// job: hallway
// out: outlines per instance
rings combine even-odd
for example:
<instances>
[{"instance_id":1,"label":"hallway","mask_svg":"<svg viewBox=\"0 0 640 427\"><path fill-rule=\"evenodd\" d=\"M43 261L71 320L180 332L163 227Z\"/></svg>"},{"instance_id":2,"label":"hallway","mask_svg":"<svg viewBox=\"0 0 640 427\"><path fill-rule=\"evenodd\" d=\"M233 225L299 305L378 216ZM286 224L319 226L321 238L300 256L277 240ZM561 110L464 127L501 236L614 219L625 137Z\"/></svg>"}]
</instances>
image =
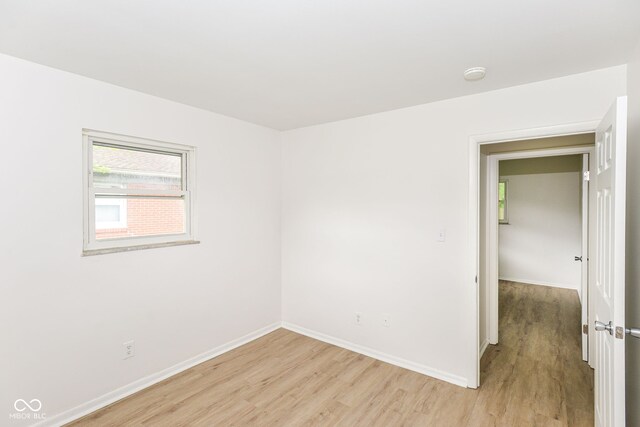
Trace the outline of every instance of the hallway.
<instances>
[{"instance_id":1,"label":"hallway","mask_svg":"<svg viewBox=\"0 0 640 427\"><path fill-rule=\"evenodd\" d=\"M585 426L593 425L593 372L586 362L581 361L580 303L576 292L571 290L501 281L499 287L499 321L500 343L487 349L481 361L481 390L474 412L478 414L486 412L506 425Z\"/></svg>"}]
</instances>

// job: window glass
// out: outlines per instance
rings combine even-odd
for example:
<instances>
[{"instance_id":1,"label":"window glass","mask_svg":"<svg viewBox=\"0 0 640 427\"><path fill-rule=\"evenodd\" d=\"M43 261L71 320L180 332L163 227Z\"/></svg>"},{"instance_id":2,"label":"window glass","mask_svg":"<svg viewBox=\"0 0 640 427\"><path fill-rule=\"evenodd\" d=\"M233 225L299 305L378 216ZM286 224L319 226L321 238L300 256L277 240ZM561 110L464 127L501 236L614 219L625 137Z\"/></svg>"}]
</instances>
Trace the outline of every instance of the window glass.
<instances>
[{"instance_id":1,"label":"window glass","mask_svg":"<svg viewBox=\"0 0 640 427\"><path fill-rule=\"evenodd\" d=\"M182 159L180 155L153 152L110 146L94 143L92 156L93 160L93 182L95 188L115 188L167 190L180 190L182 186Z\"/></svg>"},{"instance_id":2,"label":"window glass","mask_svg":"<svg viewBox=\"0 0 640 427\"><path fill-rule=\"evenodd\" d=\"M184 200L179 198L149 198L137 197L127 199L123 198L117 199L111 198L105 199L114 204L108 205L100 205L96 202L96 236L98 240L103 239L160 235L180 234L185 232L185 211ZM127 220L118 222L123 216ZM106 211L101 210L106 207ZM117 211L113 209L117 207Z\"/></svg>"},{"instance_id":3,"label":"window glass","mask_svg":"<svg viewBox=\"0 0 640 427\"><path fill-rule=\"evenodd\" d=\"M195 147L128 136L85 130L83 134L85 144L84 159L86 194L85 210L84 255L91 255L122 250L139 249L176 244L198 243L194 238L193 207Z\"/></svg>"},{"instance_id":4,"label":"window glass","mask_svg":"<svg viewBox=\"0 0 640 427\"><path fill-rule=\"evenodd\" d=\"M507 181L500 181L498 188L498 217L500 223L508 223L507 212Z\"/></svg>"}]
</instances>

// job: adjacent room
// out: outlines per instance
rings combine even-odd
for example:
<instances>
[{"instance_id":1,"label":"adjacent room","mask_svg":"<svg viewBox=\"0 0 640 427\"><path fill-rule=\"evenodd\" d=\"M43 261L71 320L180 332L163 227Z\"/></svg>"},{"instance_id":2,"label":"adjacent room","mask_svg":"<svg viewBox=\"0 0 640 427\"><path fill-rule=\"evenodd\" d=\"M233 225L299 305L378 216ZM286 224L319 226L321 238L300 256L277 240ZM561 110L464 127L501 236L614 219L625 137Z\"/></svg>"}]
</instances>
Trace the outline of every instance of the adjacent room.
<instances>
[{"instance_id":1,"label":"adjacent room","mask_svg":"<svg viewBox=\"0 0 640 427\"><path fill-rule=\"evenodd\" d=\"M435 2L330 0L322 2L281 1L71 0L0 0L0 137L4 151L0 177L10 191L0 209L1 323L0 425L15 426L301 426L640 426L640 139L640 1Z\"/></svg>"},{"instance_id":2,"label":"adjacent room","mask_svg":"<svg viewBox=\"0 0 640 427\"><path fill-rule=\"evenodd\" d=\"M575 290L576 296L581 297L582 215L582 154L506 160L499 161L499 280Z\"/></svg>"},{"instance_id":3,"label":"adjacent room","mask_svg":"<svg viewBox=\"0 0 640 427\"><path fill-rule=\"evenodd\" d=\"M584 147L585 154L554 155L560 150L551 150L548 157L517 158L521 152L500 155L516 158L498 161L498 286L493 291L498 293L497 315L492 313L498 320L497 330L485 335L499 337L499 343L492 339L486 355L487 363L498 366L509 373L502 376L502 387L512 390L525 382L531 393L537 393L545 405L544 409L560 420L565 410L571 425L589 425L593 417L593 372L589 366L588 335L582 333L582 323L587 324L587 318L582 319L582 312L587 313L588 294L583 293L582 272L582 257L588 258L588 248L581 245L588 240L588 210L588 193L583 194L583 185L587 188L588 181L582 170L588 169L590 147ZM522 374L529 370L539 381L530 381ZM593 139L593 134L586 134L586 139ZM585 271L585 289L588 277ZM586 232L583 237L583 220Z\"/></svg>"}]
</instances>

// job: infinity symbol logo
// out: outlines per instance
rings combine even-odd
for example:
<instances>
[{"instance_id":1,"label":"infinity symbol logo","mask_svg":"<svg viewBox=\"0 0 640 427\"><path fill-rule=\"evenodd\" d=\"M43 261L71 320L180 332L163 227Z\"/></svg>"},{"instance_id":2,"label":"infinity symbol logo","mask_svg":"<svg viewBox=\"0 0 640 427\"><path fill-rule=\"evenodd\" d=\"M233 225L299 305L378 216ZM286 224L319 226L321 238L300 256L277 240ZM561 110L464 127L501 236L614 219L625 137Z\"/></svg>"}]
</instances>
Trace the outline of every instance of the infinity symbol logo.
<instances>
[{"instance_id":1,"label":"infinity symbol logo","mask_svg":"<svg viewBox=\"0 0 640 427\"><path fill-rule=\"evenodd\" d=\"M42 402L38 399L32 399L29 403L23 399L17 399L14 403L14 408L19 412L24 412L27 408L33 412L39 412L42 407Z\"/></svg>"}]
</instances>

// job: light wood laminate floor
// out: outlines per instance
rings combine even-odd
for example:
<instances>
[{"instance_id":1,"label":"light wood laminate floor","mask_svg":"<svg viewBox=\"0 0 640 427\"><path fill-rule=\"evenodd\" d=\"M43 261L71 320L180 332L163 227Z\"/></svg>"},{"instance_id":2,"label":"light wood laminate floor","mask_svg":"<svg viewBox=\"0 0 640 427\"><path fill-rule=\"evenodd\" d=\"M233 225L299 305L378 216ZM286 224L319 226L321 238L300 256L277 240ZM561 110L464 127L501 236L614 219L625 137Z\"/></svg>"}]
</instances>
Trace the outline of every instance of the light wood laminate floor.
<instances>
[{"instance_id":1,"label":"light wood laminate floor","mask_svg":"<svg viewBox=\"0 0 640 427\"><path fill-rule=\"evenodd\" d=\"M190 369L78 420L73 426L228 426L237 425L274 426L333 425L356 426L589 426L593 424L593 375L586 363L581 361L580 344L580 314L578 296L574 291L504 282L500 286L500 344L487 349L481 363L482 386L477 390L465 389L369 358L283 329L278 330L246 345Z\"/></svg>"}]
</instances>

